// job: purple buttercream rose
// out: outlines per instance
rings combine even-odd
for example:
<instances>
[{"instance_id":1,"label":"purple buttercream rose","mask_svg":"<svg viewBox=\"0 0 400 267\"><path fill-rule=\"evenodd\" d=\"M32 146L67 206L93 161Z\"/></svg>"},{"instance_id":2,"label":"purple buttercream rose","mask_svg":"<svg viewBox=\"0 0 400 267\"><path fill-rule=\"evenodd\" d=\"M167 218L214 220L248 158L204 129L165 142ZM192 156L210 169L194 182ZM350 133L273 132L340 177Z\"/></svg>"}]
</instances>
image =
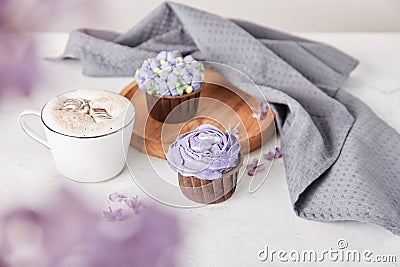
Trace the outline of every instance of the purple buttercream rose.
<instances>
[{"instance_id":1,"label":"purple buttercream rose","mask_svg":"<svg viewBox=\"0 0 400 267\"><path fill-rule=\"evenodd\" d=\"M172 169L184 176L195 176L202 179L211 180L220 178L224 172L236 167L238 163L240 149L240 145L237 138L228 132L223 132L214 126L208 124L204 124L187 133L180 135L170 147L166 155L167 161Z\"/></svg>"}]
</instances>

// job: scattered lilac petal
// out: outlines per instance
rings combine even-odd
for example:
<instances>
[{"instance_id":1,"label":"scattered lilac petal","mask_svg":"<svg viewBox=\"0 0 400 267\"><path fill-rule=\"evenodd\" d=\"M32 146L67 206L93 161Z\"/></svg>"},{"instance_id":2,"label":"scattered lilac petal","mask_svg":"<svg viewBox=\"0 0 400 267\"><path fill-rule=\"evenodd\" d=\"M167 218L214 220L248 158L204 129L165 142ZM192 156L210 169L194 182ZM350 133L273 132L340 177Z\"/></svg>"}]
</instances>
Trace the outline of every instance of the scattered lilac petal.
<instances>
[{"instance_id":1,"label":"scattered lilac petal","mask_svg":"<svg viewBox=\"0 0 400 267\"><path fill-rule=\"evenodd\" d=\"M262 113L267 113L269 108L267 102L263 101L260 103L260 104L259 108Z\"/></svg>"},{"instance_id":2,"label":"scattered lilac petal","mask_svg":"<svg viewBox=\"0 0 400 267\"><path fill-rule=\"evenodd\" d=\"M279 147L276 147L274 151L270 151L267 153L263 154L264 159L270 161L271 161L275 158L281 158L282 154Z\"/></svg>"},{"instance_id":3,"label":"scattered lilac petal","mask_svg":"<svg viewBox=\"0 0 400 267\"><path fill-rule=\"evenodd\" d=\"M124 200L125 204L131 209L133 210L135 215L140 213L145 209L145 205L142 203L138 201L138 196L134 197L128 198Z\"/></svg>"},{"instance_id":4,"label":"scattered lilac petal","mask_svg":"<svg viewBox=\"0 0 400 267\"><path fill-rule=\"evenodd\" d=\"M252 107L250 108L255 112L252 115L253 117L258 119L261 120L265 118L268 112L269 108L267 102L264 101L260 103L258 108Z\"/></svg>"},{"instance_id":5,"label":"scattered lilac petal","mask_svg":"<svg viewBox=\"0 0 400 267\"><path fill-rule=\"evenodd\" d=\"M103 215L106 220L109 221L121 221L125 219L126 217L124 213L123 214L123 209L117 209L114 211L113 211L110 206L108 211L103 211Z\"/></svg>"},{"instance_id":6,"label":"scattered lilac petal","mask_svg":"<svg viewBox=\"0 0 400 267\"><path fill-rule=\"evenodd\" d=\"M112 193L109 196L109 200L112 202L120 202L125 199L127 199L127 197L120 194L116 192Z\"/></svg>"},{"instance_id":7,"label":"scattered lilac petal","mask_svg":"<svg viewBox=\"0 0 400 267\"><path fill-rule=\"evenodd\" d=\"M279 147L276 147L275 150L275 158L281 158L282 156L282 155L281 151Z\"/></svg>"},{"instance_id":8,"label":"scattered lilac petal","mask_svg":"<svg viewBox=\"0 0 400 267\"><path fill-rule=\"evenodd\" d=\"M265 166L262 164L258 164L259 162L257 158L254 158L253 161L246 166L247 174L250 176L254 176L256 173L265 169Z\"/></svg>"},{"instance_id":9,"label":"scattered lilac petal","mask_svg":"<svg viewBox=\"0 0 400 267\"><path fill-rule=\"evenodd\" d=\"M134 210L137 206L138 202L138 196L134 197L128 198L124 200L125 204L130 208Z\"/></svg>"}]
</instances>

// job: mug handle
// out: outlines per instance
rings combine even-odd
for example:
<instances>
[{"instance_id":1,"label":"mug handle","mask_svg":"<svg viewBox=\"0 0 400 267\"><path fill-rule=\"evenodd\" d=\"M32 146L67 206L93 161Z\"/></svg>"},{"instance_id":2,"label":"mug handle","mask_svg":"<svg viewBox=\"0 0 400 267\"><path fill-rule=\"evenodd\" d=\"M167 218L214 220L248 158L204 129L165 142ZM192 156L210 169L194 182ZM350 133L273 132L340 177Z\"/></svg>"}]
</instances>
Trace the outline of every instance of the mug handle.
<instances>
[{"instance_id":1,"label":"mug handle","mask_svg":"<svg viewBox=\"0 0 400 267\"><path fill-rule=\"evenodd\" d=\"M22 130L30 137L34 140L45 146L46 148L50 149L48 142L42 137L37 134L28 126L24 120L24 117L29 115L33 115L39 117L40 119L41 115L40 111L34 110L24 110L19 116L19 123Z\"/></svg>"}]
</instances>

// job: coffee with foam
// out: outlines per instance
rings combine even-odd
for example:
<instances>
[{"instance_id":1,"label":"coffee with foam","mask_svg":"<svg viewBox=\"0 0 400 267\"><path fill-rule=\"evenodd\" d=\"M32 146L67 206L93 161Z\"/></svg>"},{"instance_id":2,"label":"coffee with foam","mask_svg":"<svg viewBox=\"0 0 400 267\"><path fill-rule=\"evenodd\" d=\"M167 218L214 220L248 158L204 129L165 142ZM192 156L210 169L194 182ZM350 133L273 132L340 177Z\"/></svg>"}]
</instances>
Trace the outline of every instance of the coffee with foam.
<instances>
[{"instance_id":1,"label":"coffee with foam","mask_svg":"<svg viewBox=\"0 0 400 267\"><path fill-rule=\"evenodd\" d=\"M51 130L65 135L77 137L93 137L106 135L120 130L133 121L135 113L134 108L128 99L120 95L108 91L98 90L78 90L61 95L48 102L42 110L43 123Z\"/></svg>"}]
</instances>

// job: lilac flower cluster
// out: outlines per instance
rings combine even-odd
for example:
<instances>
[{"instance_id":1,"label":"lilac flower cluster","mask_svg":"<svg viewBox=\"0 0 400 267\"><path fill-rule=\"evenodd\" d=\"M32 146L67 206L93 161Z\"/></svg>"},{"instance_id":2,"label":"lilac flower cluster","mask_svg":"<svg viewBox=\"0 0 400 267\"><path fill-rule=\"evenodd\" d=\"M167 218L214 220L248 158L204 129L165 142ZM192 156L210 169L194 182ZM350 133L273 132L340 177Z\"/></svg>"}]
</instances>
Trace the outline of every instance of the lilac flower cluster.
<instances>
[{"instance_id":1,"label":"lilac flower cluster","mask_svg":"<svg viewBox=\"0 0 400 267\"><path fill-rule=\"evenodd\" d=\"M163 96L176 96L190 93L200 89L204 80L204 67L202 63L196 60L190 55L183 57L179 51L169 51L171 52L161 51L156 57L145 60L140 68L136 70L135 79L138 84L140 89L150 94L157 94Z\"/></svg>"}]
</instances>

